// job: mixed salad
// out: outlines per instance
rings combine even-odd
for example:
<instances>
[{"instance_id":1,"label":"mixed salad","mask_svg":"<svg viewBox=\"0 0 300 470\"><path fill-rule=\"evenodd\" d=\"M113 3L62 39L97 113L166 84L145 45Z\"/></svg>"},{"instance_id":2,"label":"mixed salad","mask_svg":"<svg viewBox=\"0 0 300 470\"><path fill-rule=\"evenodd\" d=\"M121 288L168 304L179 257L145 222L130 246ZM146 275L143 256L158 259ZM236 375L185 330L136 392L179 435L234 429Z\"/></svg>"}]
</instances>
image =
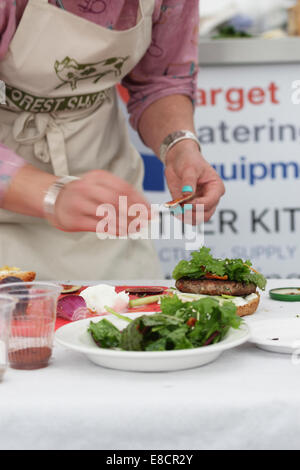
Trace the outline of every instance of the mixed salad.
<instances>
[{"instance_id":1,"label":"mixed salad","mask_svg":"<svg viewBox=\"0 0 300 470\"><path fill-rule=\"evenodd\" d=\"M101 348L118 349L129 351L163 351L189 349L206 346L220 342L228 332L230 328L238 329L243 321L236 315L236 306L230 301L220 304L216 298L206 298L190 302L184 302L177 295L161 297L161 312L150 315L142 315L134 320L108 309L111 313L127 322L128 326L121 331L106 318L96 323L91 321L88 330L96 344Z\"/></svg>"}]
</instances>

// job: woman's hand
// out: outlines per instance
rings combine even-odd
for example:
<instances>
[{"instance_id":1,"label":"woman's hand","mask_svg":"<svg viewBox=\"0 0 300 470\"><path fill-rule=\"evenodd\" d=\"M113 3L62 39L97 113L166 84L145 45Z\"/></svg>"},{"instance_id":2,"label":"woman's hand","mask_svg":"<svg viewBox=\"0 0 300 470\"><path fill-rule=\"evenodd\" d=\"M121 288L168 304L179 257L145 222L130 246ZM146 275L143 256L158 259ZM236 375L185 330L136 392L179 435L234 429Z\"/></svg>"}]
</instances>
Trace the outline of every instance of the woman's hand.
<instances>
[{"instance_id":1,"label":"woman's hand","mask_svg":"<svg viewBox=\"0 0 300 470\"><path fill-rule=\"evenodd\" d=\"M203 157L199 150L198 144L191 140L183 140L170 149L166 158L166 166L165 173L169 189L174 199L182 197L182 188L187 185L192 187L195 195L193 199L186 204L193 203L193 223L201 219L196 217L201 211L196 211L196 204L200 204L204 205L204 221L206 222L212 217L221 198L225 192L224 184L216 172Z\"/></svg>"},{"instance_id":2,"label":"woman's hand","mask_svg":"<svg viewBox=\"0 0 300 470\"><path fill-rule=\"evenodd\" d=\"M54 223L55 227L65 232L86 232L109 233L113 235L127 236L128 233L137 233L143 225L147 226L152 215L150 205L142 195L130 184L109 172L101 170L94 170L85 174L79 179L67 184L60 193L56 201ZM57 177L42 171L27 163L14 176L5 195L2 207L6 210L34 217L45 218L44 207L44 200L45 194L51 185L56 181ZM112 225L102 228L101 221L110 220ZM110 211L108 216L104 204L109 205ZM122 201L118 198L123 195ZM131 207L136 204L140 206Z\"/></svg>"},{"instance_id":3,"label":"woman's hand","mask_svg":"<svg viewBox=\"0 0 300 470\"><path fill-rule=\"evenodd\" d=\"M109 172L101 170L95 170L87 173L79 179L67 184L58 196L55 207L55 227L63 231L70 232L106 232L117 236L122 235L126 236L130 227L131 222L138 217L140 213L134 216L128 216L128 209L134 204L141 204L144 208L143 213L145 214L143 221L146 225L151 216L151 209L149 204L143 196L131 185L124 180L116 176ZM102 230L100 222L102 217L110 221L111 225ZM106 216L105 204L110 205L111 210L110 214L115 213L116 217ZM120 205L120 196L126 197L126 205L124 198ZM99 212L99 205L103 208Z\"/></svg>"},{"instance_id":4,"label":"woman's hand","mask_svg":"<svg viewBox=\"0 0 300 470\"><path fill-rule=\"evenodd\" d=\"M204 221L208 221L214 213L218 203L225 191L223 183L215 171L203 157L196 142L187 139L179 142L170 149L166 156L166 165L165 174L170 191L174 199L182 197L182 189L184 185L192 186L195 196L191 202L194 206L192 214L192 224L201 223L201 212L199 218L197 214L202 211L196 211L195 204L204 204ZM156 155L160 155L160 150L161 144L169 134L182 129L188 130L196 134L194 124L194 109L191 99L187 96L179 94L167 96L159 99L150 104L141 116L139 123L139 132L145 144L152 149ZM185 217L184 221L189 223L189 217Z\"/></svg>"}]
</instances>

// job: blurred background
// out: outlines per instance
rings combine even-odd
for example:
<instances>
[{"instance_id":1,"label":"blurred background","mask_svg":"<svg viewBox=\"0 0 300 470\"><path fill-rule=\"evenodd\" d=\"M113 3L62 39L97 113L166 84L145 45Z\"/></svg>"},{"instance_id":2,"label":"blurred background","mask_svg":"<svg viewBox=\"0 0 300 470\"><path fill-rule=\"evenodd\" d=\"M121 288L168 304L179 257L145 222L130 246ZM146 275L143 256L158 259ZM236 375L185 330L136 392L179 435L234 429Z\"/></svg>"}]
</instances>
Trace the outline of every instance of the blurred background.
<instances>
[{"instance_id":1,"label":"blurred background","mask_svg":"<svg viewBox=\"0 0 300 470\"><path fill-rule=\"evenodd\" d=\"M249 0L200 0L200 36L208 38L216 38L252 36L266 38L275 38L298 35L300 35L300 2L296 0L261 0L257 1Z\"/></svg>"}]
</instances>

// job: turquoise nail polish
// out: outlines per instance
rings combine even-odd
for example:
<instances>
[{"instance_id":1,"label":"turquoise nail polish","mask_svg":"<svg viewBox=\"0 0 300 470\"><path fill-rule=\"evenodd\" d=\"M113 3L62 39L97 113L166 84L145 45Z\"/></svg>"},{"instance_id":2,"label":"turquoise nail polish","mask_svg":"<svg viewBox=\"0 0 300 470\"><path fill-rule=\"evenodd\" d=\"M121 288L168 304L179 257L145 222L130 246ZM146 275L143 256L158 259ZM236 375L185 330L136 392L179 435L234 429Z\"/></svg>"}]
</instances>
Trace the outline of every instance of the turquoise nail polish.
<instances>
[{"instance_id":1,"label":"turquoise nail polish","mask_svg":"<svg viewBox=\"0 0 300 470\"><path fill-rule=\"evenodd\" d=\"M185 204L183 207L183 212L190 211L194 210L193 209L193 205L191 204Z\"/></svg>"},{"instance_id":2,"label":"turquoise nail polish","mask_svg":"<svg viewBox=\"0 0 300 470\"><path fill-rule=\"evenodd\" d=\"M182 190L183 194L185 192L189 192L193 193L193 189L190 185L186 185L184 186L183 186Z\"/></svg>"},{"instance_id":3,"label":"turquoise nail polish","mask_svg":"<svg viewBox=\"0 0 300 470\"><path fill-rule=\"evenodd\" d=\"M174 215L178 215L183 214L183 208L179 205L175 207L170 209L171 213L172 211Z\"/></svg>"}]
</instances>

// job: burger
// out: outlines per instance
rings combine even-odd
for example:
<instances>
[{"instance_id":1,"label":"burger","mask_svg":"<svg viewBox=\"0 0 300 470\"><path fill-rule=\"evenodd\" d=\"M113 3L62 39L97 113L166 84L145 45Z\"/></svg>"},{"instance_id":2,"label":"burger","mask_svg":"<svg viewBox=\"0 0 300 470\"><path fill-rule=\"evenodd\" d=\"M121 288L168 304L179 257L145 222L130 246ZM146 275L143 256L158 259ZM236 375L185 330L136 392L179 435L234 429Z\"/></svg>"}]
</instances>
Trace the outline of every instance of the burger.
<instances>
[{"instance_id":1,"label":"burger","mask_svg":"<svg viewBox=\"0 0 300 470\"><path fill-rule=\"evenodd\" d=\"M211 254L211 250L203 246L200 250L193 252L189 261L183 260L178 263L173 272L173 277L176 281L176 287L179 297L183 300L194 300L209 296L213 296L221 303L228 301L233 302L237 308L237 315L242 316L251 315L257 310L260 300L260 295L258 289L265 290L266 280L262 274L252 268L252 264L249 260L245 261L241 259L216 259Z\"/></svg>"}]
</instances>

